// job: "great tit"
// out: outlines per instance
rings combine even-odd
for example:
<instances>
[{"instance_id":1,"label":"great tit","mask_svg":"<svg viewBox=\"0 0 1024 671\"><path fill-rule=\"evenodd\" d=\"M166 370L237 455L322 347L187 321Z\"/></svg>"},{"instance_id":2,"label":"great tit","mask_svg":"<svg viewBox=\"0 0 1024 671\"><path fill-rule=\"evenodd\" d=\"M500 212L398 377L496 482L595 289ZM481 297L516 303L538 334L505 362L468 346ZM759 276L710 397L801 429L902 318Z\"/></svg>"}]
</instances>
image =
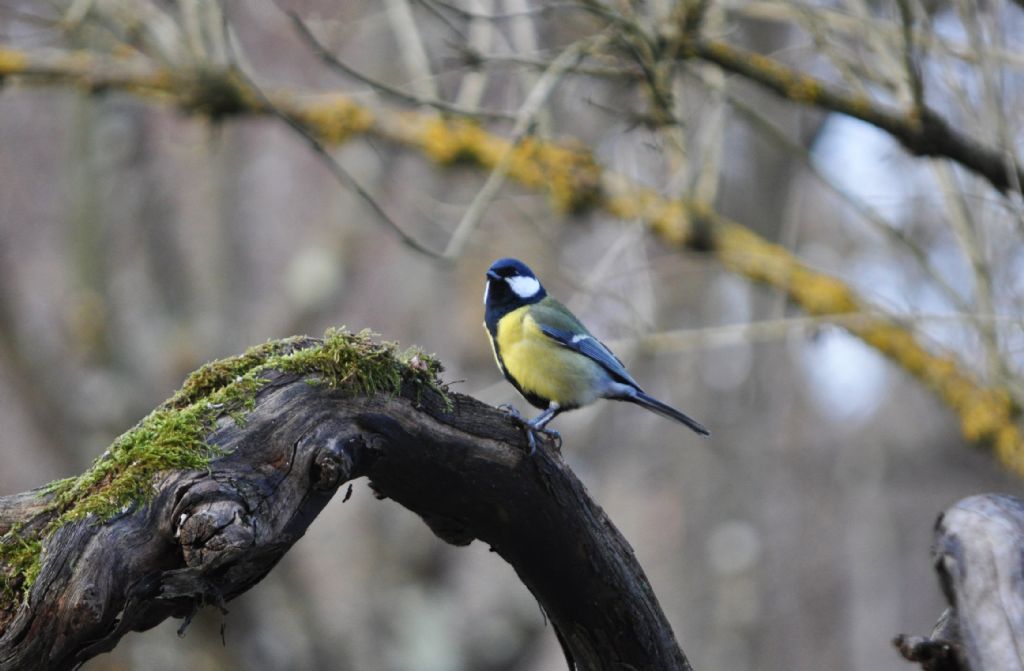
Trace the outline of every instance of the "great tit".
<instances>
[{"instance_id":1,"label":"great tit","mask_svg":"<svg viewBox=\"0 0 1024 671\"><path fill-rule=\"evenodd\" d=\"M707 429L689 416L646 394L615 355L588 331L566 307L548 295L536 276L524 263L512 258L503 258L494 262L487 271L484 297L485 323L497 364L507 380L533 405L544 411L525 424L532 455L536 447L535 432L541 432L558 439L558 434L544 427L560 413L587 405L601 398L631 402L684 424L702 436L710 435Z\"/></svg>"}]
</instances>

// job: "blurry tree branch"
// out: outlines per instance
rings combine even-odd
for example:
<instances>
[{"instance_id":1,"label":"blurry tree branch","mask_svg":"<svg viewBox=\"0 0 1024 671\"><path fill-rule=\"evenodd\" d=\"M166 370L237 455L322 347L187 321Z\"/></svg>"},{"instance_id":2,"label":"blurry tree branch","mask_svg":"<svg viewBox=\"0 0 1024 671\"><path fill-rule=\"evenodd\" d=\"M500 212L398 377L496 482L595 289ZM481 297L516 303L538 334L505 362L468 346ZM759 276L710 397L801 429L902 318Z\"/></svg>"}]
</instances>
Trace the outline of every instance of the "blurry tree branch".
<instances>
[{"instance_id":1,"label":"blurry tree branch","mask_svg":"<svg viewBox=\"0 0 1024 671\"><path fill-rule=\"evenodd\" d=\"M925 671L981 671L989 669L1004 671L1024 671L1024 609L1024 575L1020 559L1024 541L1024 502L1012 496L985 494L963 499L942 513L935 527L933 557L940 584L950 604L928 637L900 635L893 642L908 661L918 662Z\"/></svg>"},{"instance_id":2,"label":"blurry tree branch","mask_svg":"<svg viewBox=\"0 0 1024 671\"><path fill-rule=\"evenodd\" d=\"M577 143L544 141L530 135L517 143L489 132L476 123L419 112L401 112L361 104L344 95L305 96L281 90L258 92L231 70L167 70L80 53L30 54L0 47L0 75L30 84L59 84L79 86L93 91L118 90L171 102L183 110L219 120L231 115L274 115L278 109L324 144L339 144L355 136L373 137L415 150L442 166L456 163L494 170L507 155L507 177L526 188L547 192L556 211L575 212L596 206L619 218L643 221L657 238L670 247L708 253L731 272L779 290L809 315L827 318L839 315L865 315L842 326L928 386L957 414L964 437L973 442L993 447L1002 464L1017 473L1024 474L1024 438L1018 425L1020 403L1006 387L984 384L949 353L935 352L920 341L910 326L886 315L842 281L808 266L785 248L762 238L749 228L716 212L711 204L691 199L672 199L600 167L589 150ZM750 72L769 72L783 90L782 82L813 83L752 55L754 62L766 66ZM703 47L724 62L734 62L740 54L731 48ZM901 116L885 112L897 128L909 129ZM813 86L800 96L819 96ZM840 97L843 105L852 105L852 100ZM999 156L1000 171L1006 165Z\"/></svg>"},{"instance_id":3,"label":"blurry tree branch","mask_svg":"<svg viewBox=\"0 0 1024 671\"><path fill-rule=\"evenodd\" d=\"M205 412L220 389L259 382L251 405L239 414L221 402L200 447L216 450L207 467L159 469L139 492L150 497L123 505L108 520L95 514L65 521L54 500L60 483L0 500L0 670L69 669L115 646L126 632L147 630L170 616L188 618L205 604L220 607L259 582L297 541L341 485L364 476L379 498L390 498L418 514L441 539L460 546L479 538L510 563L538 600L574 668L599 671L625 668L684 671L690 668L631 549L557 453L545 448L528 457L521 430L504 414L469 397L446 393L422 380L423 361L390 362L387 347L372 346L353 362L348 351L326 357L327 366L341 366L338 384L290 370L260 369L255 378L238 376L238 365L257 361L253 353L207 365L176 396L155 411L163 417L160 424L139 424L146 436L118 460L117 443L93 466L107 474L91 486L105 487L146 456L147 445L179 439L162 433L175 430L177 413ZM326 345L310 338L260 345L260 350L302 357ZM380 374L399 383L392 391L357 390L346 380ZM37 559L36 568L19 570L11 564L23 552ZM361 367L400 366L399 372L353 372Z\"/></svg>"},{"instance_id":4,"label":"blurry tree branch","mask_svg":"<svg viewBox=\"0 0 1024 671\"><path fill-rule=\"evenodd\" d=\"M586 0L581 4L622 30L622 41L636 54L636 61L644 71L651 89L655 116L661 124L669 122L666 79L660 76L665 61L675 58L710 63L759 85L792 102L860 119L886 132L914 155L947 158L985 178L1000 192L1020 192L1024 172L1016 158L995 147L990 147L954 127L943 117L925 104L923 86L914 50L915 39L909 7L903 16L903 59L912 101L911 110L904 111L883 105L860 91L848 92L790 67L778 60L700 34L708 3L679 3L655 31L648 31L625 5L620 10L601 0Z\"/></svg>"},{"instance_id":5,"label":"blurry tree branch","mask_svg":"<svg viewBox=\"0 0 1024 671\"><path fill-rule=\"evenodd\" d=\"M837 36L845 38L858 38L870 33L879 35L888 41L905 40L906 31L905 26L865 13L855 14L836 6L815 6L813 12L807 12L808 5L753 0L749 2L733 4L728 9L730 16L777 23L784 25L804 22L811 16L828 26ZM931 45L939 55L950 56L964 63L976 64L983 58L976 50L947 36L914 28L910 33L914 43ZM1010 49L993 49L991 55L998 63L1018 67L1024 66L1024 55Z\"/></svg>"},{"instance_id":6,"label":"blurry tree branch","mask_svg":"<svg viewBox=\"0 0 1024 671\"><path fill-rule=\"evenodd\" d=\"M952 284L941 275L928 258L926 251L912 239L908 232L888 221L872 206L845 188L832 176L821 170L816 163L811 150L786 135L783 129L779 128L733 92L725 92L732 110L761 132L761 136L796 157L810 174L827 189L841 199L868 224L895 246L905 251L910 258L942 292L947 299L961 312L969 312L968 304ZM701 78L700 82L710 87L710 83Z\"/></svg>"},{"instance_id":7,"label":"blurry tree branch","mask_svg":"<svg viewBox=\"0 0 1024 671\"><path fill-rule=\"evenodd\" d=\"M556 57L535 84L517 114L509 145L491 169L487 179L465 211L450 239L444 253L445 257L454 258L461 254L470 234L482 218L503 184L507 175L517 148L527 134L549 96L564 74L580 60L589 49L602 47L608 38L598 38L593 40L585 40L572 44Z\"/></svg>"},{"instance_id":8,"label":"blurry tree branch","mask_svg":"<svg viewBox=\"0 0 1024 671\"><path fill-rule=\"evenodd\" d=\"M888 108L863 95L846 93L823 81L795 70L772 58L735 47L723 41L696 39L685 43L684 56L716 64L725 70L754 82L793 102L843 114L869 123L888 133L914 155L947 158L985 178L1000 192L1015 191L1024 181L1024 171L1016 160L1008 160L1003 151L987 146L953 127L940 115L924 104L919 81L915 81L912 91L920 104L907 113ZM916 74L917 70L911 65L907 66Z\"/></svg>"},{"instance_id":9,"label":"blurry tree branch","mask_svg":"<svg viewBox=\"0 0 1024 671\"><path fill-rule=\"evenodd\" d=\"M480 119L514 119L515 115L509 113L497 112L476 108L471 108L453 104L424 93L415 94L370 77L348 65L339 59L319 41L299 15L293 11L287 11L287 15L299 36L304 42L328 67L370 87L375 91L400 103L421 106L429 106L443 112Z\"/></svg>"}]
</instances>

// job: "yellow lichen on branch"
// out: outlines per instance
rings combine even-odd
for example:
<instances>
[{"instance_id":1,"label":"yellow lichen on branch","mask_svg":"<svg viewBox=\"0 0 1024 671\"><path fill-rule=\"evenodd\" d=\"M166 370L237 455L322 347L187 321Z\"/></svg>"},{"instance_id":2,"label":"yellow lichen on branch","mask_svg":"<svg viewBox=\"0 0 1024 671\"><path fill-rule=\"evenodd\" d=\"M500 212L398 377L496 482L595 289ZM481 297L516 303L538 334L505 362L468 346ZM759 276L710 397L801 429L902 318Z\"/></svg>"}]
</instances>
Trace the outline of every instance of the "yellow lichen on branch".
<instances>
[{"instance_id":1,"label":"yellow lichen on branch","mask_svg":"<svg viewBox=\"0 0 1024 671\"><path fill-rule=\"evenodd\" d=\"M298 106L284 99L280 103L274 102L281 108L286 110L291 117L313 131L321 141L330 144L341 144L355 135L364 134L372 128L375 120L374 115L370 109L357 103L347 96L341 95L330 95Z\"/></svg>"},{"instance_id":2,"label":"yellow lichen on branch","mask_svg":"<svg viewBox=\"0 0 1024 671\"><path fill-rule=\"evenodd\" d=\"M868 122L892 133L898 137L917 135L921 129L912 115L881 106L863 94L842 91L821 80L793 69L781 62L770 57L735 47L725 42L716 40L705 40L694 44L685 52L688 56L698 58L715 64L726 70L762 85L793 102L839 112Z\"/></svg>"},{"instance_id":3,"label":"yellow lichen on branch","mask_svg":"<svg viewBox=\"0 0 1024 671\"><path fill-rule=\"evenodd\" d=\"M7 74L18 72L23 70L28 60L27 56L21 51L4 48L0 47L0 76Z\"/></svg>"},{"instance_id":4,"label":"yellow lichen on branch","mask_svg":"<svg viewBox=\"0 0 1024 671\"><path fill-rule=\"evenodd\" d=\"M686 207L680 202L666 199L653 189L634 186L616 176L606 175L606 196L602 204L603 208L611 214L622 219L638 219L646 222L654 234L671 246L682 246L688 244L692 239L693 232L690 209Z\"/></svg>"},{"instance_id":5,"label":"yellow lichen on branch","mask_svg":"<svg viewBox=\"0 0 1024 671\"><path fill-rule=\"evenodd\" d=\"M20 50L0 47L0 79L9 78L36 84L67 84L92 92L119 90L142 96L180 97L187 88L199 79L195 76L186 76L167 68L154 68L135 59L104 58L87 51L49 52L42 54L30 54Z\"/></svg>"},{"instance_id":6,"label":"yellow lichen on branch","mask_svg":"<svg viewBox=\"0 0 1024 671\"><path fill-rule=\"evenodd\" d=\"M691 216L707 229L712 239L712 251L724 267L751 280L771 286L781 291L810 315L829 317L849 315L857 318L841 320L845 329L893 361L934 391L958 416L962 433L969 441L993 445L1002 464L1024 476L1024 440L1017 422L1021 410L1006 389L985 386L948 355L935 353L924 347L907 327L875 311L844 282L808 267L782 246L767 241L743 226L713 213L710 208L690 205Z\"/></svg>"},{"instance_id":7,"label":"yellow lichen on branch","mask_svg":"<svg viewBox=\"0 0 1024 671\"><path fill-rule=\"evenodd\" d=\"M433 160L443 165L462 163L475 164L487 169L494 169L510 149L512 153L507 172L508 176L525 187L547 191L556 210L562 212L577 212L593 205L599 194L601 171L588 150L571 143L558 143L527 137L514 146L507 139L494 135L472 121L447 119L437 116L424 117L409 115L401 126L397 128L398 136L404 143L417 147Z\"/></svg>"}]
</instances>

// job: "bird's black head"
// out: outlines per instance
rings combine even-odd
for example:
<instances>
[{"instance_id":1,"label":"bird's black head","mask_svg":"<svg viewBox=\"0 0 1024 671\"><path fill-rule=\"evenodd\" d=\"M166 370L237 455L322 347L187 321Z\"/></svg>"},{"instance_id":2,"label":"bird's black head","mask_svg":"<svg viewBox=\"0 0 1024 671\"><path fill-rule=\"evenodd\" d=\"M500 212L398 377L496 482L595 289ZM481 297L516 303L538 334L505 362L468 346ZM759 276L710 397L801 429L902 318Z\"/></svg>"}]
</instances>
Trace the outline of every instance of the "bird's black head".
<instances>
[{"instance_id":1,"label":"bird's black head","mask_svg":"<svg viewBox=\"0 0 1024 671\"><path fill-rule=\"evenodd\" d=\"M496 333L497 323L505 314L520 307L541 301L547 294L531 269L520 261L512 258L502 258L492 264L486 274L487 279L484 297L485 311L485 323L492 334Z\"/></svg>"}]
</instances>

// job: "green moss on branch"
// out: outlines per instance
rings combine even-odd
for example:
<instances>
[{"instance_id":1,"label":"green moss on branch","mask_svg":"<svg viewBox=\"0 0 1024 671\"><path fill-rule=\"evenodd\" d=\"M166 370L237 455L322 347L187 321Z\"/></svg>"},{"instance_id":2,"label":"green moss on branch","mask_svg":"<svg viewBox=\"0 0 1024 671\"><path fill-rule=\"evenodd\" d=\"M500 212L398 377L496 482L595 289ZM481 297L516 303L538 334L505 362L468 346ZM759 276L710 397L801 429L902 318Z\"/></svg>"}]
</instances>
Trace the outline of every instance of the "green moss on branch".
<instances>
[{"instance_id":1,"label":"green moss on branch","mask_svg":"<svg viewBox=\"0 0 1024 671\"><path fill-rule=\"evenodd\" d=\"M222 450L206 442L218 419L227 415L239 423L252 407L271 370L303 376L310 382L347 390L353 395L398 394L405 383L435 390L448 398L438 376L443 369L436 359L417 350L400 351L395 343L377 342L371 332L352 333L342 329L330 329L321 340L294 338L268 342L251 348L244 354L208 363L188 376L181 389L124 435L119 436L83 475L53 482L44 489L51 500L42 514L49 520L34 532L19 524L0 537L0 607L6 607L13 598L27 595L40 569L46 539L66 523L89 518L99 525L117 514L148 502L156 492L154 486L162 475L172 471L206 469Z\"/></svg>"}]
</instances>

